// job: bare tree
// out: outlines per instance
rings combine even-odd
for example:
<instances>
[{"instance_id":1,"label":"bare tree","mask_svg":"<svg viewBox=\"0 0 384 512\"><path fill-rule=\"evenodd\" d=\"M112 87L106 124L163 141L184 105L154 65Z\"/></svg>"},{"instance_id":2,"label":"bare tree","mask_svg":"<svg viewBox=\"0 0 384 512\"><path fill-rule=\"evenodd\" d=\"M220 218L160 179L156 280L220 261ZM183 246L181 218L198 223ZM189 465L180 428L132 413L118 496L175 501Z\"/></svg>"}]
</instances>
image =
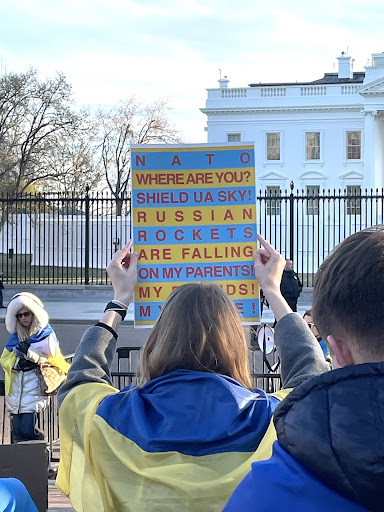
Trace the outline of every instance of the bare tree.
<instances>
[{"instance_id":1,"label":"bare tree","mask_svg":"<svg viewBox=\"0 0 384 512\"><path fill-rule=\"evenodd\" d=\"M34 76L34 71L30 70L26 73L20 74L10 74L0 79L0 178L3 183L3 188L7 185L12 173L14 170L18 160L17 149L22 129L23 119L28 103L28 91L29 85Z\"/></svg>"},{"instance_id":2,"label":"bare tree","mask_svg":"<svg viewBox=\"0 0 384 512\"><path fill-rule=\"evenodd\" d=\"M0 176L4 177L15 192L24 192L30 185L55 177L54 171L49 165L48 155L52 150L52 145L61 137L77 128L79 121L79 117L72 109L73 102L71 88L63 74L59 73L55 78L42 81L38 79L37 71L31 69L27 73L7 75L0 80Z\"/></svg>"},{"instance_id":3,"label":"bare tree","mask_svg":"<svg viewBox=\"0 0 384 512\"><path fill-rule=\"evenodd\" d=\"M117 106L107 111L100 110L97 115L100 123L101 151L101 165L104 171L105 179L112 194L116 200L117 214L121 216L122 198L126 193L129 185L131 168L130 163L130 144L169 143L180 142L179 134L169 121L166 114L169 109L167 102L160 100L148 105L140 103L134 96L123 101Z\"/></svg>"},{"instance_id":4,"label":"bare tree","mask_svg":"<svg viewBox=\"0 0 384 512\"><path fill-rule=\"evenodd\" d=\"M72 91L63 74L59 73L52 79L40 80L36 70L31 69L24 74L8 74L0 80L0 177L3 189L15 193L45 189L67 192L83 192L86 186L93 187L104 181L116 200L117 212L121 214L122 199L127 192L130 181L130 147L132 143L169 143L180 142L179 134L166 117L169 109L166 101L157 101L151 104L144 104L132 97L107 110L99 110L93 117L87 110L75 111L73 104Z\"/></svg>"},{"instance_id":5,"label":"bare tree","mask_svg":"<svg viewBox=\"0 0 384 512\"><path fill-rule=\"evenodd\" d=\"M84 193L87 186L91 189L99 187L100 183L104 176L103 169L98 165L99 151L97 133L97 125L93 116L91 116L87 110L83 110L79 115L79 120L78 127L57 136L54 143L51 147L51 151L47 153L47 160L46 167L50 169L53 176L45 180L43 188L59 192L70 193Z\"/></svg>"}]
</instances>

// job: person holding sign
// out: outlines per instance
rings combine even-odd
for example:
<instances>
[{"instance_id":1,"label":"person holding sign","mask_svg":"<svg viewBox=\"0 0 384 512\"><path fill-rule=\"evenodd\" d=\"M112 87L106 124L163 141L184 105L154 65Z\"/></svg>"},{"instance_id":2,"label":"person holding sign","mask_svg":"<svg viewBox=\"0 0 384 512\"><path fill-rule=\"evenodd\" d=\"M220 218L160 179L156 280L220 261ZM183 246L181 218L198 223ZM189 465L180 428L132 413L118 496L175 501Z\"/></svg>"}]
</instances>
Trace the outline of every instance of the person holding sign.
<instances>
[{"instance_id":1,"label":"person holding sign","mask_svg":"<svg viewBox=\"0 0 384 512\"><path fill-rule=\"evenodd\" d=\"M117 329L133 296L136 283L138 253L130 253L130 243L114 255L107 269L114 291L114 298L107 306L100 322L86 331L77 350L66 382L59 391L61 458L56 484L71 500L76 511L147 511L168 512L186 510L193 512L220 512L237 484L249 470L253 461L269 458L276 435L272 421L273 411L290 389L313 375L328 369L316 340L301 317L295 314L294 322L305 338L300 347L284 342L284 318L292 312L283 298L266 294L278 319L282 318L283 326L275 329L282 362L282 378L285 389L270 396L260 389L252 389L246 341L238 310L226 293L218 285L193 282L176 287L166 300L159 317L141 354L140 384L119 391L112 387L110 368L116 348ZM260 237L273 263L271 273L278 284L286 261Z\"/></svg>"},{"instance_id":2,"label":"person holding sign","mask_svg":"<svg viewBox=\"0 0 384 512\"><path fill-rule=\"evenodd\" d=\"M283 507L285 511L306 512L382 512L384 499L384 397L383 393L384 373L383 312L384 292L384 226L374 226L352 234L339 244L320 266L315 278L313 298L313 319L323 339L327 340L332 356L333 370L312 378L297 387L276 410L274 417L278 440L274 443L273 454L270 459L254 463L249 473L238 486L223 512L270 512ZM291 321L293 315L287 315L285 325L296 344L300 344L302 334Z\"/></svg>"}]
</instances>

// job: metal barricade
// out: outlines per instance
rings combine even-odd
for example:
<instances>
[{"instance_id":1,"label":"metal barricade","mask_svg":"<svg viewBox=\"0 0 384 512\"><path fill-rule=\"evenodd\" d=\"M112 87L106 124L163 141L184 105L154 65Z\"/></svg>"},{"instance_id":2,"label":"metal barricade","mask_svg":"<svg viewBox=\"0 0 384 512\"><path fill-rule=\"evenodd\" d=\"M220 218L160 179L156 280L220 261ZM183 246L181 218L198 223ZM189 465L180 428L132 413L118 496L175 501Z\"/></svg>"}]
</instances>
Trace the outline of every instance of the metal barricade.
<instances>
[{"instance_id":1,"label":"metal barricade","mask_svg":"<svg viewBox=\"0 0 384 512\"><path fill-rule=\"evenodd\" d=\"M280 371L280 360L278 356L276 346L273 346L269 353L265 353L265 342L261 351L257 340L258 333L266 326L260 326L259 329L252 334L253 338L254 338L249 351L250 368L253 386L255 388L263 389L266 393L273 393L279 391L282 386Z\"/></svg>"},{"instance_id":2,"label":"metal barricade","mask_svg":"<svg viewBox=\"0 0 384 512\"><path fill-rule=\"evenodd\" d=\"M117 372L112 372L111 374L113 385L120 390L132 384L137 384L138 380L136 372L138 365L141 347L124 347L126 346L116 348L117 358Z\"/></svg>"}]
</instances>

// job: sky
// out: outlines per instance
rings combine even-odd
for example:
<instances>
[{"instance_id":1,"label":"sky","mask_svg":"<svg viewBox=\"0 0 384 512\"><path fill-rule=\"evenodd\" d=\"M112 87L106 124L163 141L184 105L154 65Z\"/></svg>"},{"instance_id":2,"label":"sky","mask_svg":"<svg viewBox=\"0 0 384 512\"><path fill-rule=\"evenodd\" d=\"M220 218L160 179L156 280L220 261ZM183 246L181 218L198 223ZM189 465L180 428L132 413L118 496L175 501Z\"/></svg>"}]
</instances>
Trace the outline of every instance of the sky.
<instances>
[{"instance_id":1,"label":"sky","mask_svg":"<svg viewBox=\"0 0 384 512\"><path fill-rule=\"evenodd\" d=\"M73 90L76 103L93 107L115 105L121 100L134 96L147 104L161 98L167 100L171 109L169 119L179 131L184 142L206 142L206 116L198 110L204 107L208 88L216 88L221 74L230 80L229 87L244 87L251 83L309 81L321 78L325 72L337 71L337 57L345 50L354 60L354 71L362 71L373 53L384 52L384 9L382 0L324 0L317 2L296 0L144 0L0 0L0 72L25 72L31 67L37 69L41 78L52 77L58 72L64 73Z\"/></svg>"}]
</instances>

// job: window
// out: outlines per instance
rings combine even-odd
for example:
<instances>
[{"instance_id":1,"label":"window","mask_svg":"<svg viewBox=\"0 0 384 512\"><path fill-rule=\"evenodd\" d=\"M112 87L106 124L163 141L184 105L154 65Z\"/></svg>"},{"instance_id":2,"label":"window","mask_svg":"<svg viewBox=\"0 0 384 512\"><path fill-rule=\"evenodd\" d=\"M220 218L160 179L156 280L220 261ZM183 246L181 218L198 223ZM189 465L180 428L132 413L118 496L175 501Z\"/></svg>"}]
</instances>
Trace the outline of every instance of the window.
<instances>
[{"instance_id":1,"label":"window","mask_svg":"<svg viewBox=\"0 0 384 512\"><path fill-rule=\"evenodd\" d=\"M360 215L361 213L361 199L362 198L358 197L356 199L352 198L348 198L347 201L347 215ZM351 185L353 186L347 186L346 189L346 195L349 196L361 196L361 186L355 185Z\"/></svg>"},{"instance_id":2,"label":"window","mask_svg":"<svg viewBox=\"0 0 384 512\"><path fill-rule=\"evenodd\" d=\"M280 160L280 133L267 133L267 160Z\"/></svg>"},{"instance_id":3,"label":"window","mask_svg":"<svg viewBox=\"0 0 384 512\"><path fill-rule=\"evenodd\" d=\"M350 132L346 132L347 134L347 159L361 159L361 132L359 131L352 131Z\"/></svg>"},{"instance_id":4,"label":"window","mask_svg":"<svg viewBox=\"0 0 384 512\"><path fill-rule=\"evenodd\" d=\"M320 186L316 185L307 185L306 187L307 203L307 215L319 215L319 201L318 197L320 194Z\"/></svg>"},{"instance_id":5,"label":"window","mask_svg":"<svg viewBox=\"0 0 384 512\"><path fill-rule=\"evenodd\" d=\"M228 133L227 136L227 142L240 142L241 140L241 134L239 133Z\"/></svg>"},{"instance_id":6,"label":"window","mask_svg":"<svg viewBox=\"0 0 384 512\"><path fill-rule=\"evenodd\" d=\"M280 214L281 203L281 199L276 199L281 196L280 186L266 186L266 205L267 215L272 216L279 216Z\"/></svg>"},{"instance_id":7,"label":"window","mask_svg":"<svg viewBox=\"0 0 384 512\"><path fill-rule=\"evenodd\" d=\"M320 158L320 132L306 132L306 159L309 160L319 160Z\"/></svg>"}]
</instances>

